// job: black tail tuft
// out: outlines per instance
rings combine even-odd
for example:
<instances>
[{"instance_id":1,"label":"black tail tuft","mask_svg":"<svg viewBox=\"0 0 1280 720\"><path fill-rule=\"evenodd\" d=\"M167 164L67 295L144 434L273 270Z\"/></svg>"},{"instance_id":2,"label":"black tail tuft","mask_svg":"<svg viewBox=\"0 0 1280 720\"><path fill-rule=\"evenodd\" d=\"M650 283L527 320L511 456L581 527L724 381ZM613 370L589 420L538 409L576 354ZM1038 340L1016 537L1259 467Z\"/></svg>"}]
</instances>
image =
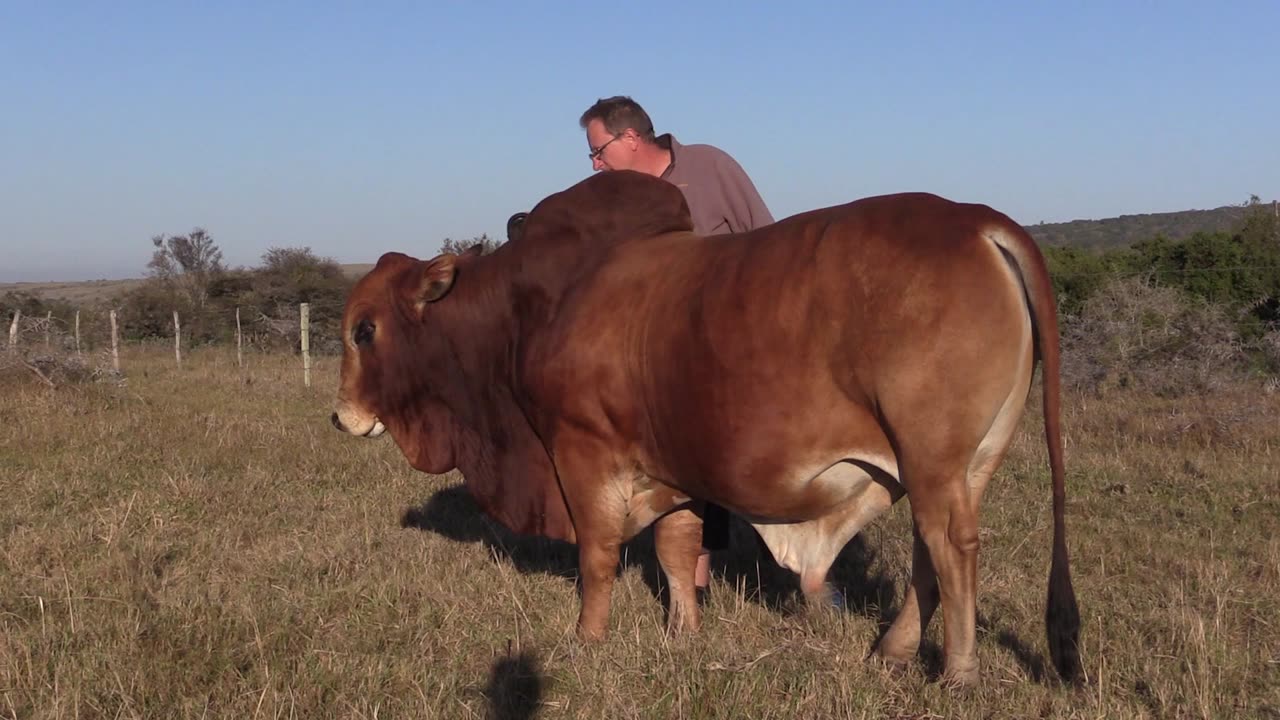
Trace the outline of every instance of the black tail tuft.
<instances>
[{"instance_id":1,"label":"black tail tuft","mask_svg":"<svg viewBox=\"0 0 1280 720\"><path fill-rule=\"evenodd\" d=\"M1081 677L1081 665L1079 651L1079 639L1081 626L1080 615L1065 558L1065 547L1060 562L1057 551L1051 569L1045 619L1050 657L1060 677L1067 682L1075 682Z\"/></svg>"}]
</instances>

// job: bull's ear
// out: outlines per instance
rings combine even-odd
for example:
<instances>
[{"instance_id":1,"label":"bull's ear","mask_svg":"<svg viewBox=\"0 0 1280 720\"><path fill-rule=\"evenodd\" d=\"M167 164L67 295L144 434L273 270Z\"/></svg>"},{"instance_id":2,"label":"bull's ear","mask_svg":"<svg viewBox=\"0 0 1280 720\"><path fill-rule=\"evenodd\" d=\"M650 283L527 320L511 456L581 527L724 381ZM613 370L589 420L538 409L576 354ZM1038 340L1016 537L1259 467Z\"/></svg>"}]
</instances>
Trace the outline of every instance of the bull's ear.
<instances>
[{"instance_id":1,"label":"bull's ear","mask_svg":"<svg viewBox=\"0 0 1280 720\"><path fill-rule=\"evenodd\" d=\"M422 269L418 286L415 292L414 302L418 310L422 310L426 304L434 302L445 296L453 285L456 275L456 256L450 253L446 253L426 263Z\"/></svg>"},{"instance_id":2,"label":"bull's ear","mask_svg":"<svg viewBox=\"0 0 1280 720\"><path fill-rule=\"evenodd\" d=\"M506 231L507 235L507 241L512 242L517 240L523 236L524 227L524 223L528 215L528 212L517 212L508 219Z\"/></svg>"}]
</instances>

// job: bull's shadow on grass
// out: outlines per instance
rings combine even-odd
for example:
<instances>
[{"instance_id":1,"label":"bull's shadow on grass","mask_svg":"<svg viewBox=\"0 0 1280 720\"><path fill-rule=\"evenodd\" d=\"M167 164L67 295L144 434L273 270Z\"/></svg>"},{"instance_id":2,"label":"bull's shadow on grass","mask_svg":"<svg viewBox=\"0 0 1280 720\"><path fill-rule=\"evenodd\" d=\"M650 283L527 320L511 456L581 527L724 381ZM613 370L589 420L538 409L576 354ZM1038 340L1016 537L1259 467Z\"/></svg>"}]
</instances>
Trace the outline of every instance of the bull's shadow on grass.
<instances>
[{"instance_id":1,"label":"bull's shadow on grass","mask_svg":"<svg viewBox=\"0 0 1280 720\"><path fill-rule=\"evenodd\" d=\"M487 717L493 720L528 720L535 717L541 703L546 684L537 656L528 650L513 655L509 650L505 656L497 659L490 668L490 674L484 693L488 707Z\"/></svg>"},{"instance_id":2,"label":"bull's shadow on grass","mask_svg":"<svg viewBox=\"0 0 1280 720\"><path fill-rule=\"evenodd\" d=\"M400 526L436 533L457 541L480 543L492 554L507 560L521 573L542 573L575 581L579 585L577 545L538 537L515 534L484 514L463 485L441 489L420 505L405 509ZM621 547L619 573L629 568L638 568L644 581L652 593L668 606L669 600L653 543L653 534L651 526Z\"/></svg>"},{"instance_id":3,"label":"bull's shadow on grass","mask_svg":"<svg viewBox=\"0 0 1280 720\"><path fill-rule=\"evenodd\" d=\"M405 509L400 526L436 533L457 541L480 543L491 553L507 560L521 573L542 573L572 580L580 588L577 545L549 539L515 534L484 514L463 485L456 485L438 491L423 504ZM638 568L645 583L655 598L659 598L668 612L670 600L657 559L651 526L621 547L619 573L628 568Z\"/></svg>"},{"instance_id":4,"label":"bull's shadow on grass","mask_svg":"<svg viewBox=\"0 0 1280 720\"><path fill-rule=\"evenodd\" d=\"M401 522L402 527L437 533L453 540L483 544L492 554L506 559L521 573L543 573L577 581L578 575L577 547L572 544L512 533L482 512L462 484L439 490L422 504L405 509ZM732 588L742 591L748 600L785 614L804 609L797 575L777 565L751 525L733 516L730 528L730 547L712 554L712 572ZM846 610L874 618L886 629L895 611L891 604L897 596L893 580L876 567L876 550L859 535L841 552L828 575L832 586L842 594ZM636 567L652 593L669 607L669 597L653 543L652 526L621 547L620 570Z\"/></svg>"},{"instance_id":5,"label":"bull's shadow on grass","mask_svg":"<svg viewBox=\"0 0 1280 720\"><path fill-rule=\"evenodd\" d=\"M1047 668L1045 656L1035 650L1010 629L1002 628L998 616L988 615L979 610L976 621L979 631L994 635L996 642L1011 653L1033 681L1040 684L1046 684L1057 678L1057 674Z\"/></svg>"},{"instance_id":6,"label":"bull's shadow on grass","mask_svg":"<svg viewBox=\"0 0 1280 720\"><path fill-rule=\"evenodd\" d=\"M484 514L463 485L456 485L438 491L420 505L407 508L401 517L401 526L436 533L459 542L480 543L493 554L506 558L522 573L543 573L573 579L577 574L577 547L571 544L550 539L514 534Z\"/></svg>"}]
</instances>

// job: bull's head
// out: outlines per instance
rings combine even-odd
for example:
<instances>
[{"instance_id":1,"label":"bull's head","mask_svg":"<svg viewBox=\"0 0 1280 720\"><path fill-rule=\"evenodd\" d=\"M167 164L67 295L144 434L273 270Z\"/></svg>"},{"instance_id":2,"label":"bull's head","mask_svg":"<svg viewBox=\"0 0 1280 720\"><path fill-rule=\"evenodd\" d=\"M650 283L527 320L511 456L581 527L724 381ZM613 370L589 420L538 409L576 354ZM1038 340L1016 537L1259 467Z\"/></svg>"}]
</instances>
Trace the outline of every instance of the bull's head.
<instances>
[{"instance_id":1,"label":"bull's head","mask_svg":"<svg viewBox=\"0 0 1280 720\"><path fill-rule=\"evenodd\" d=\"M439 337L433 337L428 308L446 296L453 286L459 257L448 252L426 262L398 253L387 253L380 258L376 266L355 285L347 300L342 321L343 352L338 397L331 420L335 428L359 437L374 438L388 430L412 464L425 472L440 473L453 469L452 413L441 401L437 391L456 373L456 359Z\"/></svg>"}]
</instances>

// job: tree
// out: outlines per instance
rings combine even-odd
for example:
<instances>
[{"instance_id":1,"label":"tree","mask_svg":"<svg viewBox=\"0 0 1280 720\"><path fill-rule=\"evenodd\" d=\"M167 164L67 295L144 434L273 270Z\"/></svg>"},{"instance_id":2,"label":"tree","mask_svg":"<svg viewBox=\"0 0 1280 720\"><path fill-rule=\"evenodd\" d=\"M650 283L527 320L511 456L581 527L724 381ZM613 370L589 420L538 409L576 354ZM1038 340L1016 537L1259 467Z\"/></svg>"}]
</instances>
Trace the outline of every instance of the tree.
<instances>
[{"instance_id":1,"label":"tree","mask_svg":"<svg viewBox=\"0 0 1280 720\"><path fill-rule=\"evenodd\" d=\"M352 283L335 260L316 256L309 247L293 248L272 247L262 255L262 265L252 273L251 291L245 300L256 309L259 321L271 334L287 340L296 347L298 330L297 316L299 303L307 302L310 307L310 322L313 347L317 352L340 351L338 336L341 317L347 294Z\"/></svg>"},{"instance_id":2,"label":"tree","mask_svg":"<svg viewBox=\"0 0 1280 720\"><path fill-rule=\"evenodd\" d=\"M151 238L155 249L148 265L150 276L169 286L188 303L191 308L197 310L203 308L208 298L208 292L211 282L224 271L221 251L217 247L211 235L201 228L195 228L190 234L166 237L161 235Z\"/></svg>"},{"instance_id":3,"label":"tree","mask_svg":"<svg viewBox=\"0 0 1280 720\"><path fill-rule=\"evenodd\" d=\"M451 238L447 238L442 242L441 253L447 253L460 254L470 249L476 245L481 245L481 254L487 254L492 252L502 245L503 241L487 237L487 233L480 236L471 238L470 240L455 240Z\"/></svg>"},{"instance_id":4,"label":"tree","mask_svg":"<svg viewBox=\"0 0 1280 720\"><path fill-rule=\"evenodd\" d=\"M1252 195L1246 206L1246 214L1237 230L1236 236L1241 247L1242 262L1248 269L1252 282L1241 299L1249 308L1250 314L1264 327L1268 327L1274 332L1280 329L1280 219L1273 210L1269 210L1256 195Z\"/></svg>"}]
</instances>

